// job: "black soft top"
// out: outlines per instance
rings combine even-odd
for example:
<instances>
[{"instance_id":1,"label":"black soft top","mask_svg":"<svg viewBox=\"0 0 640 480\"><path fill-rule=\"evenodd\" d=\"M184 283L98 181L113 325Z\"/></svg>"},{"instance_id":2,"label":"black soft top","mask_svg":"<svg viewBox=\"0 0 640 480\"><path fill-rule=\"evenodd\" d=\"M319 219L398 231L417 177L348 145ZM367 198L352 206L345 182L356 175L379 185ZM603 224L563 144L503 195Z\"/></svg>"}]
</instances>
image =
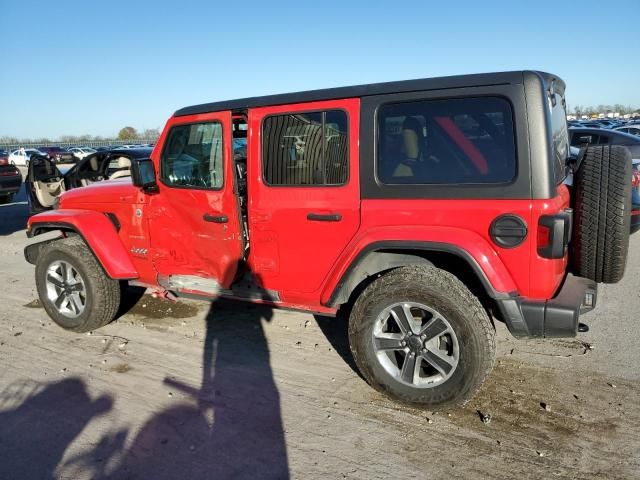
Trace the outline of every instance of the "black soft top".
<instances>
[{"instance_id":1,"label":"black soft top","mask_svg":"<svg viewBox=\"0 0 640 480\"><path fill-rule=\"evenodd\" d=\"M544 86L552 81L556 82L556 88L564 93L565 83L558 77L548 73L536 71L513 71L511 72L502 72L429 78L359 85L307 91L247 98L201 104L183 108L176 111L174 116L179 116L229 110L242 110L250 108L288 104L359 97L395 93L468 87L515 84L523 84L525 76L537 77Z\"/></svg>"}]
</instances>

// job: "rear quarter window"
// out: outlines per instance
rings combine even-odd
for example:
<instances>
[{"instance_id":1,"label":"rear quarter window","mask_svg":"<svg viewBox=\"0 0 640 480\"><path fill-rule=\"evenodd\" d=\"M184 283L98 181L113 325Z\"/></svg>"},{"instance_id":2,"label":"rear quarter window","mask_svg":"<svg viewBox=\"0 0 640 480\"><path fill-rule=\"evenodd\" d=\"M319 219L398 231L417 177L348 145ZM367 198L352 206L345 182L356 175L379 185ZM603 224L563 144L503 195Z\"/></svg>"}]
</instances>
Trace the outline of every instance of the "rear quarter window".
<instances>
[{"instance_id":1,"label":"rear quarter window","mask_svg":"<svg viewBox=\"0 0 640 480\"><path fill-rule=\"evenodd\" d=\"M509 183L515 178L517 168L512 107L506 99L499 97L479 97L439 100L423 100L383 105L379 108L377 124L377 177L383 184L484 184Z\"/></svg>"},{"instance_id":2,"label":"rear quarter window","mask_svg":"<svg viewBox=\"0 0 640 480\"><path fill-rule=\"evenodd\" d=\"M565 176L565 168L567 157L569 153L569 147L568 130L566 116L565 103L563 97L557 93L552 94L554 95L550 95L548 101L551 114L551 126L553 157L553 167L556 183L561 183Z\"/></svg>"}]
</instances>

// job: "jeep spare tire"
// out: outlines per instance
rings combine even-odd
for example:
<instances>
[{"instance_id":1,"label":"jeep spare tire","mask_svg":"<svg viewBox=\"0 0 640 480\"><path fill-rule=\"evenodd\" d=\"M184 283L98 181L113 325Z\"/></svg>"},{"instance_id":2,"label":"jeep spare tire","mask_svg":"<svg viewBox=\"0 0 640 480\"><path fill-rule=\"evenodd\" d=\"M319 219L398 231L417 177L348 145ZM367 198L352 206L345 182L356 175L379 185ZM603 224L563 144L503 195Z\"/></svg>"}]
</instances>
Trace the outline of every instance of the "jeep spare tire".
<instances>
[{"instance_id":1,"label":"jeep spare tire","mask_svg":"<svg viewBox=\"0 0 640 480\"><path fill-rule=\"evenodd\" d=\"M574 273L582 277L587 278L599 283L616 283L622 279L627 259L630 231L632 167L630 152L623 146L593 146L588 148L583 159L574 177L574 228L571 252Z\"/></svg>"}]
</instances>

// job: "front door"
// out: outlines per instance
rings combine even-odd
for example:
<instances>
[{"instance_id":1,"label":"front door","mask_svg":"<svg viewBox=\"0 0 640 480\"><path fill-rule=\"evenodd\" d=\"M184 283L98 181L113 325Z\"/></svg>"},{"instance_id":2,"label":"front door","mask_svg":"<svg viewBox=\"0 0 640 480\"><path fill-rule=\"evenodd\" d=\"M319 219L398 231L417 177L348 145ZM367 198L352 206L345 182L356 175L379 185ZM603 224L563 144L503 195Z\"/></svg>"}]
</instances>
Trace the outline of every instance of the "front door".
<instances>
[{"instance_id":1,"label":"front door","mask_svg":"<svg viewBox=\"0 0 640 480\"><path fill-rule=\"evenodd\" d=\"M223 288L228 288L234 279L242 252L242 243L239 217L233 183L231 111L171 118L168 123L152 155L158 174L159 193L150 196L148 213L153 261L161 279L174 278L174 285L182 286L181 290L212 293L216 284Z\"/></svg>"},{"instance_id":2,"label":"front door","mask_svg":"<svg viewBox=\"0 0 640 480\"><path fill-rule=\"evenodd\" d=\"M359 99L340 100L251 109L249 113L250 135L249 179L250 266L265 288L278 291L310 293L318 290L340 254L358 230L360 219L360 198L358 162Z\"/></svg>"},{"instance_id":3,"label":"front door","mask_svg":"<svg viewBox=\"0 0 640 480\"><path fill-rule=\"evenodd\" d=\"M53 161L43 156L34 156L28 166L26 181L28 195L32 211L35 212L53 208L56 198L60 196L65 190L65 185L63 175Z\"/></svg>"}]
</instances>

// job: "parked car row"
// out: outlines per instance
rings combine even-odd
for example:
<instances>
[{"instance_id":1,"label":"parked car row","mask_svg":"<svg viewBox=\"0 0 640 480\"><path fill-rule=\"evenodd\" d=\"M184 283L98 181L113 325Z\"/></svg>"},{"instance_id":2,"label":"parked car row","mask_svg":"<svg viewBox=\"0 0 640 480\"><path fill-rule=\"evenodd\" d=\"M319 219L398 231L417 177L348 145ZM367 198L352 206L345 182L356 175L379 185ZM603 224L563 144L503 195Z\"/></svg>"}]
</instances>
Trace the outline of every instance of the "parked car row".
<instances>
[{"instance_id":1,"label":"parked car row","mask_svg":"<svg viewBox=\"0 0 640 480\"><path fill-rule=\"evenodd\" d=\"M31 213L35 213L50 209L55 208L59 196L70 189L87 186L100 181L129 177L131 164L134 159L150 157L152 148L146 147L141 148L115 149L104 151L94 152L86 156L74 165L66 168L58 165L48 157L40 155L34 155L28 167L26 179L27 193Z\"/></svg>"},{"instance_id":2,"label":"parked car row","mask_svg":"<svg viewBox=\"0 0 640 480\"><path fill-rule=\"evenodd\" d=\"M45 156L56 163L75 163L79 160L81 160L90 155L100 151L105 152L118 149L124 150L153 147L153 144L125 144L123 145L114 145L102 146L94 149L86 146L77 146L66 148L58 146L46 146L34 148L25 148L21 147L11 151L8 155L9 164L20 166L28 166L31 156L35 154Z\"/></svg>"},{"instance_id":3,"label":"parked car row","mask_svg":"<svg viewBox=\"0 0 640 480\"><path fill-rule=\"evenodd\" d=\"M603 129L618 130L624 133L629 133L637 136L640 135L640 120L632 119L634 120L614 119L604 118L602 119L580 120L574 120L568 121L568 126L575 128L592 128Z\"/></svg>"}]
</instances>

